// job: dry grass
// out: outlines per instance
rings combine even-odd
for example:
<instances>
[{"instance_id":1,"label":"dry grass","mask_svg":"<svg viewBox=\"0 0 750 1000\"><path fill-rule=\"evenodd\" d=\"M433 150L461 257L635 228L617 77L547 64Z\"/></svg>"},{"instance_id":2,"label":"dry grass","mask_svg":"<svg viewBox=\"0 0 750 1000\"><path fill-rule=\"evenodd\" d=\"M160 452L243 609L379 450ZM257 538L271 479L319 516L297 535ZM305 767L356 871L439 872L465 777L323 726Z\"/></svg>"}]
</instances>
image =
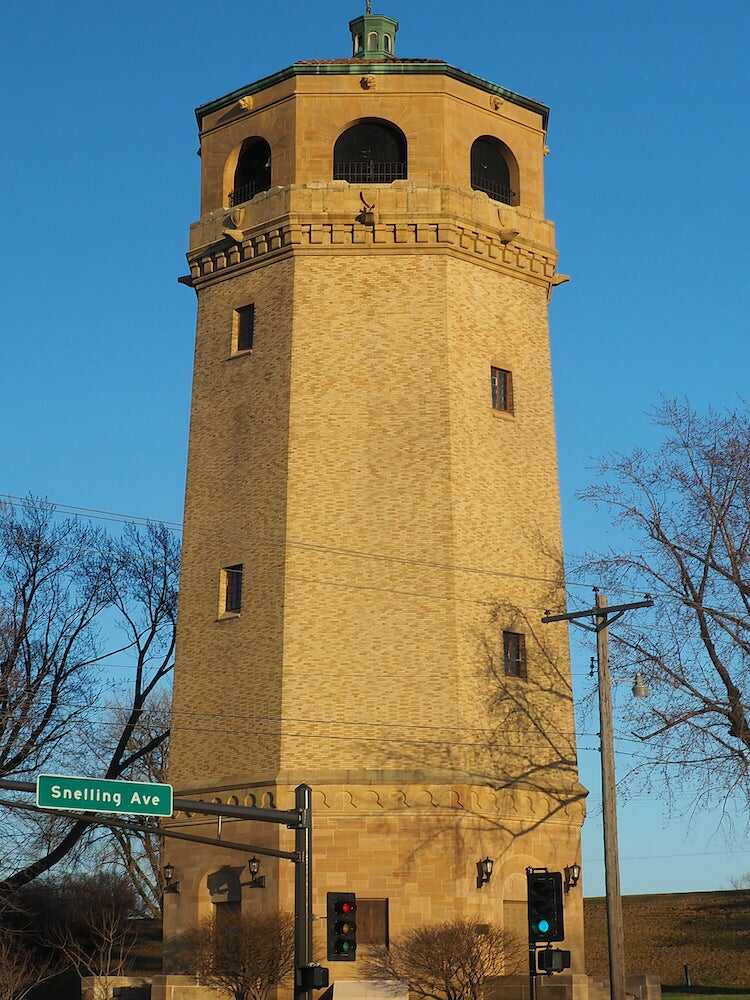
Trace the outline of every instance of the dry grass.
<instances>
[{"instance_id":1,"label":"dry grass","mask_svg":"<svg viewBox=\"0 0 750 1000\"><path fill-rule=\"evenodd\" d=\"M734 987L728 993L732 1000L743 1000L743 994L736 992L736 988L746 988L745 1000L750 1000L750 971L745 960L750 954L750 890L674 894L655 894L623 897L627 967L629 973L651 973L659 977L663 983L678 986L684 983L683 965L689 965L693 986ZM597 978L607 977L606 908L604 898L585 899L584 909L587 970ZM695 996L699 990L670 993L670 998ZM713 1000L719 1000L719 990L711 994Z\"/></svg>"}]
</instances>

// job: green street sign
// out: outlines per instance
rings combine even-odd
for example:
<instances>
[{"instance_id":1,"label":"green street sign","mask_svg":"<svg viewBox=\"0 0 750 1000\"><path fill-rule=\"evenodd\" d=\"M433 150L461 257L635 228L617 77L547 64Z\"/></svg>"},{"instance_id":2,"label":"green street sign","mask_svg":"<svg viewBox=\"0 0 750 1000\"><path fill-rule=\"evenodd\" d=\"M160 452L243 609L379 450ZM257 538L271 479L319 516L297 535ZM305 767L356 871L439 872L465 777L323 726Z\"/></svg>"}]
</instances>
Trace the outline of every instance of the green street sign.
<instances>
[{"instance_id":1,"label":"green street sign","mask_svg":"<svg viewBox=\"0 0 750 1000\"><path fill-rule=\"evenodd\" d=\"M89 812L170 817L173 811L173 787L167 784L134 782L73 776L49 775L39 775L37 781L36 804L43 808Z\"/></svg>"}]
</instances>

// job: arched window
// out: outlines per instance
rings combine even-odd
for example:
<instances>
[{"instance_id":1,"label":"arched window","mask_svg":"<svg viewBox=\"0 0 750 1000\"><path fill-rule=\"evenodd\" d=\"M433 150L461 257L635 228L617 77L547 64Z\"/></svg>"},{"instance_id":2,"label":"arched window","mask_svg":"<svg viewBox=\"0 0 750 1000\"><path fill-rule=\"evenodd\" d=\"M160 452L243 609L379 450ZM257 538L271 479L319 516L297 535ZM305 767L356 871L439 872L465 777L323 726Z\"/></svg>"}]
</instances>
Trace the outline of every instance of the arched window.
<instances>
[{"instance_id":1,"label":"arched window","mask_svg":"<svg viewBox=\"0 0 750 1000\"><path fill-rule=\"evenodd\" d=\"M354 37L353 54L356 55L360 51L361 45L361 39L359 34L355 34Z\"/></svg>"},{"instance_id":2,"label":"arched window","mask_svg":"<svg viewBox=\"0 0 750 1000\"><path fill-rule=\"evenodd\" d=\"M364 120L352 126L339 136L334 148L334 179L342 179L352 183L388 183L407 177L407 143L402 133L393 124L378 120Z\"/></svg>"},{"instance_id":3,"label":"arched window","mask_svg":"<svg viewBox=\"0 0 750 1000\"><path fill-rule=\"evenodd\" d=\"M387 32L384 36L384 49L386 53L392 53L392 45L391 36Z\"/></svg>"},{"instance_id":4,"label":"arched window","mask_svg":"<svg viewBox=\"0 0 750 1000\"><path fill-rule=\"evenodd\" d=\"M265 139L254 137L245 140L242 145L234 175L234 184L229 196L230 207L250 200L262 191L268 190L271 186L271 148Z\"/></svg>"},{"instance_id":5,"label":"arched window","mask_svg":"<svg viewBox=\"0 0 750 1000\"><path fill-rule=\"evenodd\" d=\"M473 143L471 150L471 185L473 189L485 192L491 199L508 204L517 204L517 168L510 150L499 139L489 136L482 136Z\"/></svg>"},{"instance_id":6,"label":"arched window","mask_svg":"<svg viewBox=\"0 0 750 1000\"><path fill-rule=\"evenodd\" d=\"M378 36L376 32L370 32L368 35L368 50L376 50L378 47Z\"/></svg>"}]
</instances>

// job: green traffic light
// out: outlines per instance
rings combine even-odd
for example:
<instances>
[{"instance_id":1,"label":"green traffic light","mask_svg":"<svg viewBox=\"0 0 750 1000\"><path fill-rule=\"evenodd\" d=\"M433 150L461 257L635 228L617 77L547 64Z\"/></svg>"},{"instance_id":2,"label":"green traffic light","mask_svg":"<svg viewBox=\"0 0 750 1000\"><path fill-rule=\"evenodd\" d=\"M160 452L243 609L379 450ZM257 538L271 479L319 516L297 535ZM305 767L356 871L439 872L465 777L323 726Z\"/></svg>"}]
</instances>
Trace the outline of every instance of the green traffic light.
<instances>
[{"instance_id":1,"label":"green traffic light","mask_svg":"<svg viewBox=\"0 0 750 1000\"><path fill-rule=\"evenodd\" d=\"M537 930L541 933L546 933L549 931L550 927L549 921L545 919L542 919L537 922Z\"/></svg>"}]
</instances>

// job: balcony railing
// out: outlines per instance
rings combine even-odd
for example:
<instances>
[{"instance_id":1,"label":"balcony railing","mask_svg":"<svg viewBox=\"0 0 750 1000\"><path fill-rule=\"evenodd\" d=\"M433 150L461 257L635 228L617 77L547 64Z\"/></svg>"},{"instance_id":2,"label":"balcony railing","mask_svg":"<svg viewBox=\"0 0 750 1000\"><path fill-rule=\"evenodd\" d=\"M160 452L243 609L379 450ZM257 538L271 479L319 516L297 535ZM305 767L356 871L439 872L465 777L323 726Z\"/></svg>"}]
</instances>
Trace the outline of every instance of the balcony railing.
<instances>
[{"instance_id":1,"label":"balcony railing","mask_svg":"<svg viewBox=\"0 0 750 1000\"><path fill-rule=\"evenodd\" d=\"M407 164L400 162L380 162L364 161L346 162L340 161L334 162L334 180L344 180L350 183L390 183L396 180L407 179Z\"/></svg>"},{"instance_id":2,"label":"balcony railing","mask_svg":"<svg viewBox=\"0 0 750 1000\"><path fill-rule=\"evenodd\" d=\"M270 185L253 182L248 183L237 187L229 194L229 206L231 207L251 200L259 193L265 190L268 190Z\"/></svg>"},{"instance_id":3,"label":"balcony railing","mask_svg":"<svg viewBox=\"0 0 750 1000\"><path fill-rule=\"evenodd\" d=\"M473 174L471 182L473 189L481 191L487 194L492 199L510 205L516 203L516 194L508 187L491 183L486 178L481 175Z\"/></svg>"}]
</instances>

